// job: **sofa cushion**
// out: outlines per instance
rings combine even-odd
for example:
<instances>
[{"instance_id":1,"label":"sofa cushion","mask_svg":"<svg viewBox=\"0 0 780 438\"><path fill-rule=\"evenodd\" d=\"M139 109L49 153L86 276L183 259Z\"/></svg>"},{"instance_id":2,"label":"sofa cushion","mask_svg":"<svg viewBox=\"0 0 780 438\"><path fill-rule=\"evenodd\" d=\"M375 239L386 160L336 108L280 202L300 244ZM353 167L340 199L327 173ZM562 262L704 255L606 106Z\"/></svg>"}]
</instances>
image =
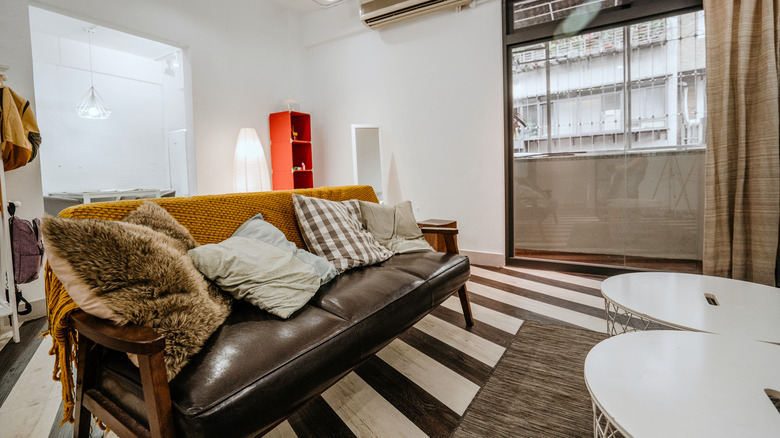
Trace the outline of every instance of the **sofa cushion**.
<instances>
[{"instance_id":1,"label":"sofa cushion","mask_svg":"<svg viewBox=\"0 0 780 438\"><path fill-rule=\"evenodd\" d=\"M252 238L264 242L291 254L304 263L314 268L320 280L320 284L324 284L333 279L338 273L334 265L326 259L299 248L287 239L281 231L263 219L262 214L258 214L243 224L234 232L232 236Z\"/></svg>"},{"instance_id":2,"label":"sofa cushion","mask_svg":"<svg viewBox=\"0 0 780 438\"><path fill-rule=\"evenodd\" d=\"M459 288L469 277L468 258L460 255L432 252L397 255L380 264L354 269L342 274L319 290L309 303L328 311L352 322L360 335L363 345L360 353L364 358L377 351L401 332L411 326Z\"/></svg>"},{"instance_id":3,"label":"sofa cushion","mask_svg":"<svg viewBox=\"0 0 780 438\"><path fill-rule=\"evenodd\" d=\"M296 215L300 229L308 248L313 252L331 261L339 272L343 272L349 269L378 263L391 257L393 253L380 245L373 236L362 228L360 216L359 200L351 200L336 202L293 194Z\"/></svg>"},{"instance_id":4,"label":"sofa cushion","mask_svg":"<svg viewBox=\"0 0 780 438\"><path fill-rule=\"evenodd\" d=\"M113 310L84 282L79 277L79 273L74 270L67 257L59 257L63 252L58 252L49 257L49 262L55 272L64 284L69 285L68 292L81 309L88 313L101 318L118 322L120 318L115 315ZM121 220L125 222L148 227L154 230L165 234L172 239L169 243L180 248L185 251L197 245L188 230L181 225L159 205L153 203L145 202Z\"/></svg>"},{"instance_id":5,"label":"sofa cushion","mask_svg":"<svg viewBox=\"0 0 780 438\"><path fill-rule=\"evenodd\" d=\"M183 226L161 206L153 202L147 202L142 203L137 209L129 213L123 220L125 222L146 226L156 231L163 233L172 239L183 251L187 251L198 246L198 244L187 229Z\"/></svg>"},{"instance_id":6,"label":"sofa cushion","mask_svg":"<svg viewBox=\"0 0 780 438\"><path fill-rule=\"evenodd\" d=\"M427 283L431 289L432 306L437 306L447 298L470 278L470 265L468 257L462 255L438 252L427 252L425 253L403 254L396 255L381 264L381 266L401 271L419 278Z\"/></svg>"},{"instance_id":7,"label":"sofa cushion","mask_svg":"<svg viewBox=\"0 0 780 438\"><path fill-rule=\"evenodd\" d=\"M374 314L391 303L412 293L426 293L418 289L424 282L415 276L399 271L376 265L351 270L338 276L331 282L323 286L311 300L311 304L352 322L358 322ZM429 307L429 301L424 305Z\"/></svg>"},{"instance_id":8,"label":"sofa cushion","mask_svg":"<svg viewBox=\"0 0 780 438\"><path fill-rule=\"evenodd\" d=\"M354 269L342 274L331 282L323 286L309 303L350 321L361 339L361 358L365 358L382 348L399 334L411 326L431 310L431 291L424 281L412 275L396 270L376 265Z\"/></svg>"},{"instance_id":9,"label":"sofa cushion","mask_svg":"<svg viewBox=\"0 0 780 438\"><path fill-rule=\"evenodd\" d=\"M60 255L47 240L44 233L44 244L47 251L47 257L49 265L58 278L67 289L67 293L80 309L94 316L116 322L121 319L114 312L112 308L94 291L87 282L83 281L80 275L71 265L67 255Z\"/></svg>"},{"instance_id":10,"label":"sofa cushion","mask_svg":"<svg viewBox=\"0 0 780 438\"><path fill-rule=\"evenodd\" d=\"M42 230L52 270L60 278L76 303L81 294L99 300L112 312L111 320L121 325L130 323L153 328L166 338L164 357L169 379L173 378L224 320L230 310L229 303L216 298L218 291L210 289L209 285L180 246L166 235L141 225L95 219L68 219L45 216Z\"/></svg>"}]
</instances>

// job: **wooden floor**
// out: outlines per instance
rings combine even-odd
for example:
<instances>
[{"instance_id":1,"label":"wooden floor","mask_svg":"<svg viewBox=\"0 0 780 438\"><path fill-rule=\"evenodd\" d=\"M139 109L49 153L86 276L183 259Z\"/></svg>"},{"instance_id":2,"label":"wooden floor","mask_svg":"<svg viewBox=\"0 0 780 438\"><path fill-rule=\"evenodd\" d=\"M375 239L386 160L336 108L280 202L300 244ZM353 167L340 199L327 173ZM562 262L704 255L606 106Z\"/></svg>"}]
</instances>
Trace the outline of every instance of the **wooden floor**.
<instances>
[{"instance_id":1,"label":"wooden floor","mask_svg":"<svg viewBox=\"0 0 780 438\"><path fill-rule=\"evenodd\" d=\"M464 412L487 379L525 320L534 320L581 327L598 332L605 332L604 301L600 294L601 279L553 272L510 267L504 268L472 267L472 277L468 284L475 321L474 328L466 329L457 297L452 297L373 357L269 433L269 437L345 436L376 437L416 436L423 437L450 437ZM52 381L53 357L47 354L52 342L36 336L46 328L44 318L23 324L21 344L8 343L0 351L0 437L72 437L72 425L59 426L62 411L59 383Z\"/></svg>"}]
</instances>

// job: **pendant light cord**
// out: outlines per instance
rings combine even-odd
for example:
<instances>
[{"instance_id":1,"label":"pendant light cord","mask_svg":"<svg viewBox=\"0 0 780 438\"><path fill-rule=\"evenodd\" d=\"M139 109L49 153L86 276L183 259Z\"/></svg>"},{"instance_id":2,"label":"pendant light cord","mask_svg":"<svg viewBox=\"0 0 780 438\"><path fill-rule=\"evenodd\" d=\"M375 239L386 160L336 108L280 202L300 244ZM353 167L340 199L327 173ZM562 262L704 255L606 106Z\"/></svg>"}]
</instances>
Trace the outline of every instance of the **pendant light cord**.
<instances>
[{"instance_id":1,"label":"pendant light cord","mask_svg":"<svg viewBox=\"0 0 780 438\"><path fill-rule=\"evenodd\" d=\"M86 27L83 29L87 32L88 36L89 57L90 69L90 73L91 87L94 88L93 71L92 57L91 42L91 36L94 32L95 27L91 28Z\"/></svg>"},{"instance_id":2,"label":"pendant light cord","mask_svg":"<svg viewBox=\"0 0 780 438\"><path fill-rule=\"evenodd\" d=\"M91 37L94 33L97 26L85 27L83 29L88 35L89 67L90 65L90 88L75 108L80 117L91 119L106 119L110 116L111 112L103 103L102 99L95 89L94 84L94 70Z\"/></svg>"}]
</instances>

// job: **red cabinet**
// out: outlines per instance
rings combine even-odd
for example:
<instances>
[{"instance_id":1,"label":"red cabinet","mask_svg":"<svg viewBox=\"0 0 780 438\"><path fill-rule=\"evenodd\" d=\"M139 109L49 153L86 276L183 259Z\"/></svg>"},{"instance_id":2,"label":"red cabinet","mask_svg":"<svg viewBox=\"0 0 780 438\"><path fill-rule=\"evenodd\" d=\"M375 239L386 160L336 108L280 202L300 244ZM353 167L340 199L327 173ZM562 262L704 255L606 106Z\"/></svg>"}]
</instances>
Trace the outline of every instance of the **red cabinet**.
<instances>
[{"instance_id":1,"label":"red cabinet","mask_svg":"<svg viewBox=\"0 0 780 438\"><path fill-rule=\"evenodd\" d=\"M271 147L272 175L273 190L283 190L313 187L311 136L310 114L288 111L284 112L274 113L269 116Z\"/></svg>"}]
</instances>

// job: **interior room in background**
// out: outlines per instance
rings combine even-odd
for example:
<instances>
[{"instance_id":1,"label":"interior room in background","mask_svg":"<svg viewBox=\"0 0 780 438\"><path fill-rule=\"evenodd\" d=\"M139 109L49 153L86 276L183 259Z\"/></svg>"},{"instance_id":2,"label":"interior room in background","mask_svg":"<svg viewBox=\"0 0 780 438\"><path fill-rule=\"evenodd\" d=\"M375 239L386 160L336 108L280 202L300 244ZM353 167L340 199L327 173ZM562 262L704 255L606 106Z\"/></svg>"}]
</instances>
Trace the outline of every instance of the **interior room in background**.
<instances>
[{"instance_id":1,"label":"interior room in background","mask_svg":"<svg viewBox=\"0 0 780 438\"><path fill-rule=\"evenodd\" d=\"M33 64L39 117L45 130L51 134L46 153L41 159L42 190L49 197L68 200L83 192L91 192L84 202L144 196L153 197L172 190L181 197L194 192L189 170L194 163L192 149L188 142L187 100L185 83L187 72L183 51L179 48L43 9L30 7ZM81 116L76 109L91 92L111 111L103 117L90 117L87 110ZM136 193L126 192L138 189L149 191ZM99 191L111 191L103 197Z\"/></svg>"}]
</instances>

